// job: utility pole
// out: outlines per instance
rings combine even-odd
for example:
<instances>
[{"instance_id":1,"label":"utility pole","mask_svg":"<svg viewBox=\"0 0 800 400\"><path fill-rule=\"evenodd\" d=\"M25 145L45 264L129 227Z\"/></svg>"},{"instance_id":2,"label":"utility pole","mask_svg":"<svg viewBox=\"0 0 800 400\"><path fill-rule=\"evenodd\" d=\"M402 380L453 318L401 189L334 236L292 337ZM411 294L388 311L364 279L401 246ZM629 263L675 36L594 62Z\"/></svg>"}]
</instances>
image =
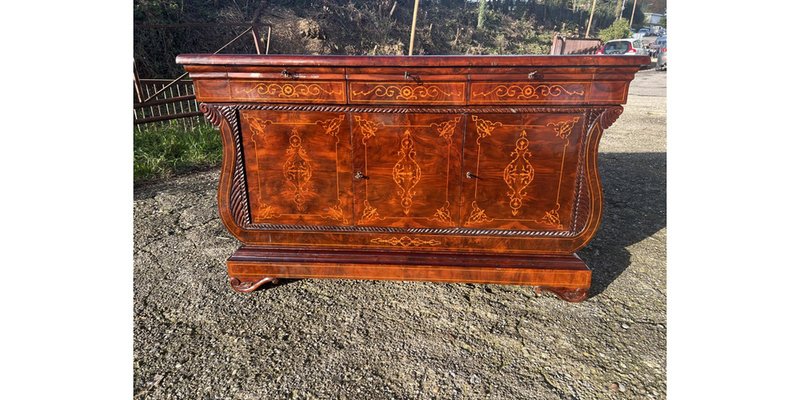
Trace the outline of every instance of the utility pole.
<instances>
[{"instance_id":1,"label":"utility pole","mask_svg":"<svg viewBox=\"0 0 800 400\"><path fill-rule=\"evenodd\" d=\"M407 55L411 56L413 54L413 50L415 33L415 29L417 17L418 8L419 4L419 0L415 0L414 8L413 13L412 24L410 37L409 54Z\"/></svg>"},{"instance_id":2,"label":"utility pole","mask_svg":"<svg viewBox=\"0 0 800 400\"><path fill-rule=\"evenodd\" d=\"M636 5L636 0L634 0L633 6L632 8L630 21L629 28L632 27L632 23L634 18L634 14Z\"/></svg>"},{"instance_id":3,"label":"utility pole","mask_svg":"<svg viewBox=\"0 0 800 400\"><path fill-rule=\"evenodd\" d=\"M589 32L592 24L593 15L595 11L596 1L598 0L593 0L592 3L592 7L590 13L589 19L586 30L585 37L586 38L590 37L589 36Z\"/></svg>"}]
</instances>

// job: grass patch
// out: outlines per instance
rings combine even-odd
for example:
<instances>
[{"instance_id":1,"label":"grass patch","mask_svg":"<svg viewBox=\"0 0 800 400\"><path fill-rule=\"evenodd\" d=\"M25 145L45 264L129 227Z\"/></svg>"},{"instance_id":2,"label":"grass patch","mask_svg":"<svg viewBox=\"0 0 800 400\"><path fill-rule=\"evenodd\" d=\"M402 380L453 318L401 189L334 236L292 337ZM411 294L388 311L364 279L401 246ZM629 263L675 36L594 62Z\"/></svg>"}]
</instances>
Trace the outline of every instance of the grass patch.
<instances>
[{"instance_id":1,"label":"grass patch","mask_svg":"<svg viewBox=\"0 0 800 400\"><path fill-rule=\"evenodd\" d=\"M168 125L147 127L140 132L134 128L134 184L167 178L181 173L220 165L222 158L222 145L219 133L211 125L201 125L187 131L181 124L174 122Z\"/></svg>"}]
</instances>

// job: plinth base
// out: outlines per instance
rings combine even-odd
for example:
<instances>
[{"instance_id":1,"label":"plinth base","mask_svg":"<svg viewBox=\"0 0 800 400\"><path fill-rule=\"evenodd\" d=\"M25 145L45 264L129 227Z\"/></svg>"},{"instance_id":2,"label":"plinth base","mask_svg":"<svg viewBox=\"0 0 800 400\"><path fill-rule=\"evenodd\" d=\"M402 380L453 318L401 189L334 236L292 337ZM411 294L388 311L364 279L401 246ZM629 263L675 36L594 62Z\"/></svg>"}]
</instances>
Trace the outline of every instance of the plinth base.
<instances>
[{"instance_id":1,"label":"plinth base","mask_svg":"<svg viewBox=\"0 0 800 400\"><path fill-rule=\"evenodd\" d=\"M478 254L457 254L414 252L390 252L282 249L242 246L228 260L228 273L232 287L237 291L250 292L267 283L275 283L278 278L309 278L418 281L527 285L552 292L566 301L579 302L586 298L591 281L591 272L577 255L529 256Z\"/></svg>"}]
</instances>

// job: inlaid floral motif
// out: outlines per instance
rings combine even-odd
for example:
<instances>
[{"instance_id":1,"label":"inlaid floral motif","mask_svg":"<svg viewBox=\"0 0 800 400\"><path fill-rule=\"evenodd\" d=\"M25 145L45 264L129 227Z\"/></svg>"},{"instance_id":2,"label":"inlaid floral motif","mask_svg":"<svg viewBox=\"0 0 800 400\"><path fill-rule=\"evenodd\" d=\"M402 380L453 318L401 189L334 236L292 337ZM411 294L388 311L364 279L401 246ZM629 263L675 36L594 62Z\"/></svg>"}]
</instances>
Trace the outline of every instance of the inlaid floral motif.
<instances>
[{"instance_id":1,"label":"inlaid floral motif","mask_svg":"<svg viewBox=\"0 0 800 400\"><path fill-rule=\"evenodd\" d=\"M456 225L452 218L449 208L450 208L450 202L446 201L444 205L435 211L433 218L427 218L430 220L439 221L445 223L449 225Z\"/></svg>"},{"instance_id":2,"label":"inlaid floral motif","mask_svg":"<svg viewBox=\"0 0 800 400\"><path fill-rule=\"evenodd\" d=\"M439 134L439 137L444 138L448 144L452 144L452 138L455 130L456 124L460 121L461 117L459 116L452 120L439 123L431 123L430 126L436 129Z\"/></svg>"},{"instance_id":3,"label":"inlaid floral motif","mask_svg":"<svg viewBox=\"0 0 800 400\"><path fill-rule=\"evenodd\" d=\"M255 93L261 96L283 98L313 98L323 94L328 95L342 95L342 90L328 90L317 84L289 83L258 83L251 88L243 91L248 94L255 92Z\"/></svg>"},{"instance_id":4,"label":"inlaid floral motif","mask_svg":"<svg viewBox=\"0 0 800 400\"><path fill-rule=\"evenodd\" d=\"M394 246L408 247L431 246L435 246L441 244L441 242L434 240L424 240L416 238L411 238L407 236L403 236L399 238L395 237L388 239L384 239L376 238L371 240L371 243L378 244L386 244Z\"/></svg>"},{"instance_id":5,"label":"inlaid floral motif","mask_svg":"<svg viewBox=\"0 0 800 400\"><path fill-rule=\"evenodd\" d=\"M473 201L471 205L472 205L472 210L467 220L464 225L467 226L493 221L493 219L488 217L484 209L482 209L478 206L476 201Z\"/></svg>"},{"instance_id":6,"label":"inlaid floral motif","mask_svg":"<svg viewBox=\"0 0 800 400\"><path fill-rule=\"evenodd\" d=\"M370 205L369 200L364 200L364 209L360 218L359 223L363 224L372 222L377 220L381 220L383 219L379 214L376 208Z\"/></svg>"},{"instance_id":7,"label":"inlaid floral motif","mask_svg":"<svg viewBox=\"0 0 800 400\"><path fill-rule=\"evenodd\" d=\"M338 135L340 128L342 122L343 122L345 116L346 115L342 114L335 118L325 120L321 120L314 122L323 127L325 134L336 137L338 140Z\"/></svg>"},{"instance_id":8,"label":"inlaid floral motif","mask_svg":"<svg viewBox=\"0 0 800 400\"><path fill-rule=\"evenodd\" d=\"M498 85L485 92L473 92L472 97L486 97L493 96L502 99L506 98L510 99L521 100L537 99L541 97L558 97L562 95L584 95L584 90L578 90L570 91L561 85L557 85L540 84L536 85L532 84L525 85L519 84L511 85Z\"/></svg>"},{"instance_id":9,"label":"inlaid floral motif","mask_svg":"<svg viewBox=\"0 0 800 400\"><path fill-rule=\"evenodd\" d=\"M552 126L558 137L562 139L567 139L572 132L574 126L578 121L580 117L574 117L573 119L561 121L554 123L552 122L547 124L547 126Z\"/></svg>"},{"instance_id":10,"label":"inlaid floral motif","mask_svg":"<svg viewBox=\"0 0 800 400\"><path fill-rule=\"evenodd\" d=\"M378 123L366 119L356 115L355 120L359 127L362 135L362 143L366 145L368 140L376 135L378 129L384 125L378 121Z\"/></svg>"},{"instance_id":11,"label":"inlaid floral motif","mask_svg":"<svg viewBox=\"0 0 800 400\"><path fill-rule=\"evenodd\" d=\"M401 100L417 100L434 99L443 96L447 97L460 96L462 92L448 92L443 90L437 86L415 85L374 85L371 89L366 91L358 90L351 91L351 95L358 97L364 97L372 95L379 97L386 97Z\"/></svg>"},{"instance_id":12,"label":"inlaid floral motif","mask_svg":"<svg viewBox=\"0 0 800 400\"><path fill-rule=\"evenodd\" d=\"M481 139L491 135L494 130L499 127L503 127L503 123L499 122L494 122L479 118L474 114L471 119L476 123L476 127L478 135L476 141L479 145Z\"/></svg>"},{"instance_id":13,"label":"inlaid floral motif","mask_svg":"<svg viewBox=\"0 0 800 400\"><path fill-rule=\"evenodd\" d=\"M529 142L526 131L522 130L516 142L514 151L511 153L512 159L506 167L503 174L505 182L511 190L507 194L510 199L509 204L512 210L512 215L516 216L522 206L522 200L527 193L524 190L532 183L534 176L534 170L529 160L531 153L529 150Z\"/></svg>"},{"instance_id":14,"label":"inlaid floral motif","mask_svg":"<svg viewBox=\"0 0 800 400\"><path fill-rule=\"evenodd\" d=\"M413 197L415 194L414 188L421 178L421 169L416 160L416 152L414 148L414 143L412 137L411 132L408 128L401 137L400 150L396 153L400 158L393 167L392 176L394 181L398 187L398 194L401 198L401 205L405 215L408 215L413 202Z\"/></svg>"},{"instance_id":15,"label":"inlaid floral motif","mask_svg":"<svg viewBox=\"0 0 800 400\"><path fill-rule=\"evenodd\" d=\"M550 225L558 229L563 229L558 212L561 204L557 204L555 208L546 212L537 222L544 224Z\"/></svg>"},{"instance_id":16,"label":"inlaid floral motif","mask_svg":"<svg viewBox=\"0 0 800 400\"><path fill-rule=\"evenodd\" d=\"M342 207L341 200L339 200L339 203L327 209L327 215L322 215L323 218L328 219L339 222L344 225L348 224L348 220L346 215Z\"/></svg>"},{"instance_id":17,"label":"inlaid floral motif","mask_svg":"<svg viewBox=\"0 0 800 400\"><path fill-rule=\"evenodd\" d=\"M307 199L312 192L310 186L310 181L312 174L312 169L309 157L302 145L302 140L296 128L294 128L290 137L289 142L290 147L286 150L287 158L283 166L284 177L293 188L293 200L299 212L305 211Z\"/></svg>"}]
</instances>

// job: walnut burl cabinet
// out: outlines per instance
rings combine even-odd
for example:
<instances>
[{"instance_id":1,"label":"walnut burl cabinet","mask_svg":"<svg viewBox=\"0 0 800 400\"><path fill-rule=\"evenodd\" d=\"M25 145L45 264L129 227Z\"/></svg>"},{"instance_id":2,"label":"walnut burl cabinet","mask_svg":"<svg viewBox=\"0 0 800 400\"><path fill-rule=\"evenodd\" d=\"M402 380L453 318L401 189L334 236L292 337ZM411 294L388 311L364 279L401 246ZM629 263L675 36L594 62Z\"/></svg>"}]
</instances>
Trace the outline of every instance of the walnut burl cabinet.
<instances>
[{"instance_id":1,"label":"walnut burl cabinet","mask_svg":"<svg viewBox=\"0 0 800 400\"><path fill-rule=\"evenodd\" d=\"M227 260L229 279L235 290L247 292L278 278L330 278L412 280L535 285L570 301L583 301L591 284L591 271L574 252L587 244L599 227L603 196L597 168L598 145L602 132L620 116L630 81L648 58L636 56L315 56L179 55L177 61L190 73L202 112L222 132L224 157L218 194L219 213L225 226L244 245Z\"/></svg>"}]
</instances>

